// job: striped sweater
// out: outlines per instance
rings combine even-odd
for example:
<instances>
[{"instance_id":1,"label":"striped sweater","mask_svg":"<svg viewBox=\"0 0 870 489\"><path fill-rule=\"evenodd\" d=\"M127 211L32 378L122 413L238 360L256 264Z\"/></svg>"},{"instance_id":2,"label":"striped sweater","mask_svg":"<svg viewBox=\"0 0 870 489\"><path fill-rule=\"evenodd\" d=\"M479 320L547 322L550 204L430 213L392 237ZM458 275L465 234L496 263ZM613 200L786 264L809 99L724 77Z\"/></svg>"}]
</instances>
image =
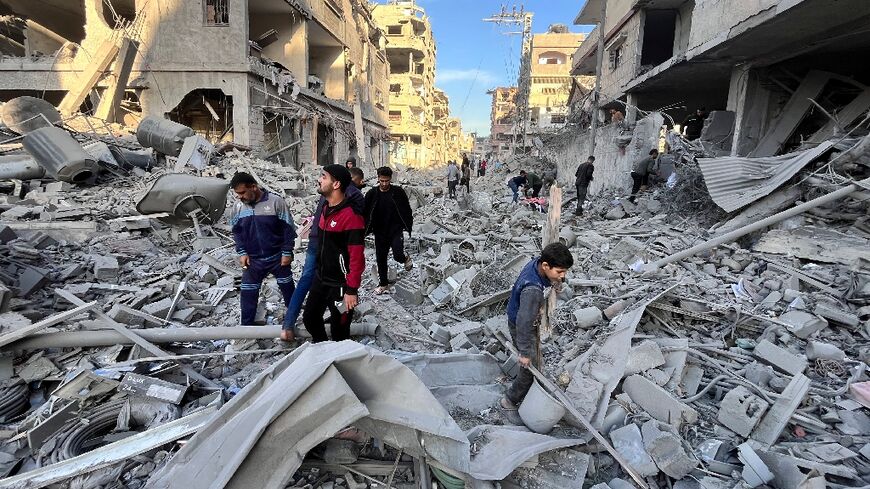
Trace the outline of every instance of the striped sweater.
<instances>
[{"instance_id":1,"label":"striped sweater","mask_svg":"<svg viewBox=\"0 0 870 489\"><path fill-rule=\"evenodd\" d=\"M246 255L253 259L268 260L283 256L292 256L296 234L295 225L290 215L288 207L284 199L277 195L264 191L259 201L254 206L241 202L237 202L233 209L229 221L231 225L237 252L240 256Z\"/></svg>"}]
</instances>

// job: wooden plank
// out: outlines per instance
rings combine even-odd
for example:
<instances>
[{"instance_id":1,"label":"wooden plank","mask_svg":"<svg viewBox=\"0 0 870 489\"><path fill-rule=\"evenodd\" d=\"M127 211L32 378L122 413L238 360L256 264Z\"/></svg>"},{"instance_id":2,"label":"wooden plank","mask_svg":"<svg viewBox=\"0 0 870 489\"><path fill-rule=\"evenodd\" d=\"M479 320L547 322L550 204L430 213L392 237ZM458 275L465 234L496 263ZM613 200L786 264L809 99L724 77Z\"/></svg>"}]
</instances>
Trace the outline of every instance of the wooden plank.
<instances>
[{"instance_id":1,"label":"wooden plank","mask_svg":"<svg viewBox=\"0 0 870 489\"><path fill-rule=\"evenodd\" d=\"M4 346L21 339L48 327L65 321L86 312L93 310L98 305L96 301L86 303L76 298L78 306L73 309L61 312L33 324L15 330L0 337L0 347Z\"/></svg>"},{"instance_id":2,"label":"wooden plank","mask_svg":"<svg viewBox=\"0 0 870 489\"><path fill-rule=\"evenodd\" d=\"M542 244L542 248L557 241L560 233L559 223L561 215L561 211L562 193L561 189L556 183L550 187L549 194L548 216L543 229ZM542 341L548 339L552 334L552 324L550 320L550 316L555 310L557 295L555 288L551 288L545 302L542 306L541 313L541 326L539 330L539 337ZM540 348L537 348L538 354L540 356Z\"/></svg>"},{"instance_id":3,"label":"wooden plank","mask_svg":"<svg viewBox=\"0 0 870 489\"><path fill-rule=\"evenodd\" d=\"M157 356L170 356L169 352L163 350L122 325L98 310L95 315L115 331L150 353ZM216 388L221 388L217 384L187 365L180 364L181 370L193 379L197 380L205 386ZM56 294L68 301L74 304L83 304L83 301L74 295L62 289L55 289Z\"/></svg>"},{"instance_id":4,"label":"wooden plank","mask_svg":"<svg viewBox=\"0 0 870 489\"><path fill-rule=\"evenodd\" d=\"M95 54L87 70L84 74L84 78L79 80L78 86L68 91L58 108L61 114L68 116L77 112L84 101L102 75L107 69L119 52L119 47L112 38L104 42Z\"/></svg>"}]
</instances>

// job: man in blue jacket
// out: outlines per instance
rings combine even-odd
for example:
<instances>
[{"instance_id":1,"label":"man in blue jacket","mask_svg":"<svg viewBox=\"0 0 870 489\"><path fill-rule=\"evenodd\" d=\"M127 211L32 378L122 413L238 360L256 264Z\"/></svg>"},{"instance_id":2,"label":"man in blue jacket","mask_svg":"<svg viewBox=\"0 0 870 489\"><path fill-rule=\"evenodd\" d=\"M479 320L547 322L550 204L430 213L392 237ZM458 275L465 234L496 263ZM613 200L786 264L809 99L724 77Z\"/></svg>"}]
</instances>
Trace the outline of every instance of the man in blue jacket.
<instances>
[{"instance_id":1,"label":"man in blue jacket","mask_svg":"<svg viewBox=\"0 0 870 489\"><path fill-rule=\"evenodd\" d=\"M522 270L513 287L507 309L509 330L515 345L520 355L518 362L522 367L501 401L501 407L508 410L515 410L525 397L534 380L533 375L528 369L539 348L536 332L540 316L541 307L545 299L545 289L557 284L564 280L567 271L573 264L573 257L569 249L561 243L552 243L544 248L540 256L529 261Z\"/></svg>"},{"instance_id":2,"label":"man in blue jacket","mask_svg":"<svg viewBox=\"0 0 870 489\"><path fill-rule=\"evenodd\" d=\"M241 305L241 325L253 325L257 308L260 288L263 280L270 274L275 277L284 299L288 305L295 289L291 267L296 231L286 203L282 197L262 190L251 174L239 172L232 177L230 184L239 201L234 207L229 222L232 228L236 248L243 271L240 297Z\"/></svg>"}]
</instances>

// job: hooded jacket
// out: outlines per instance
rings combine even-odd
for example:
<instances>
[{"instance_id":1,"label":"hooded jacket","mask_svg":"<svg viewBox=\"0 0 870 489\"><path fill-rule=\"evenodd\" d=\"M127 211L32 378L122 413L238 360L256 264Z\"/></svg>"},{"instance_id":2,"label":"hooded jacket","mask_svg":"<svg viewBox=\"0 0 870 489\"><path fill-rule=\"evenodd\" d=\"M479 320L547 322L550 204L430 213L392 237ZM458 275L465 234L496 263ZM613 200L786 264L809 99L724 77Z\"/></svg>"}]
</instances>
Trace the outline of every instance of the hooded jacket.
<instances>
[{"instance_id":1,"label":"hooded jacket","mask_svg":"<svg viewBox=\"0 0 870 489\"><path fill-rule=\"evenodd\" d=\"M296 227L291 217L285 199L275 194L263 191L260 199L253 205L241 202L237 202L232 211L229 221L233 234L237 255L242 256L246 255L255 260L269 260L284 256L292 256L296 234Z\"/></svg>"}]
</instances>

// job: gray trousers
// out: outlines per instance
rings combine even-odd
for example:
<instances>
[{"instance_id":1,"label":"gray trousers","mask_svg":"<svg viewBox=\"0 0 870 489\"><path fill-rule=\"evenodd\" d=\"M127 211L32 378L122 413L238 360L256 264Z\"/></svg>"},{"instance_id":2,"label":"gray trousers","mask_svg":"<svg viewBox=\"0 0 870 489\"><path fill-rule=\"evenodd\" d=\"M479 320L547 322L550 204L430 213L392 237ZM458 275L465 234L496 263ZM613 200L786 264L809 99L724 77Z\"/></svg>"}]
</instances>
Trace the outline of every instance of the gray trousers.
<instances>
[{"instance_id":1,"label":"gray trousers","mask_svg":"<svg viewBox=\"0 0 870 489\"><path fill-rule=\"evenodd\" d=\"M526 368L520 367L518 374L509 387L506 392L506 398L518 406L525 397L534 381L534 377L530 370ZM536 340L531 355L532 365L539 367L536 360L538 356L537 351L538 345ZM516 345L516 326L509 323L509 328L513 343Z\"/></svg>"}]
</instances>

